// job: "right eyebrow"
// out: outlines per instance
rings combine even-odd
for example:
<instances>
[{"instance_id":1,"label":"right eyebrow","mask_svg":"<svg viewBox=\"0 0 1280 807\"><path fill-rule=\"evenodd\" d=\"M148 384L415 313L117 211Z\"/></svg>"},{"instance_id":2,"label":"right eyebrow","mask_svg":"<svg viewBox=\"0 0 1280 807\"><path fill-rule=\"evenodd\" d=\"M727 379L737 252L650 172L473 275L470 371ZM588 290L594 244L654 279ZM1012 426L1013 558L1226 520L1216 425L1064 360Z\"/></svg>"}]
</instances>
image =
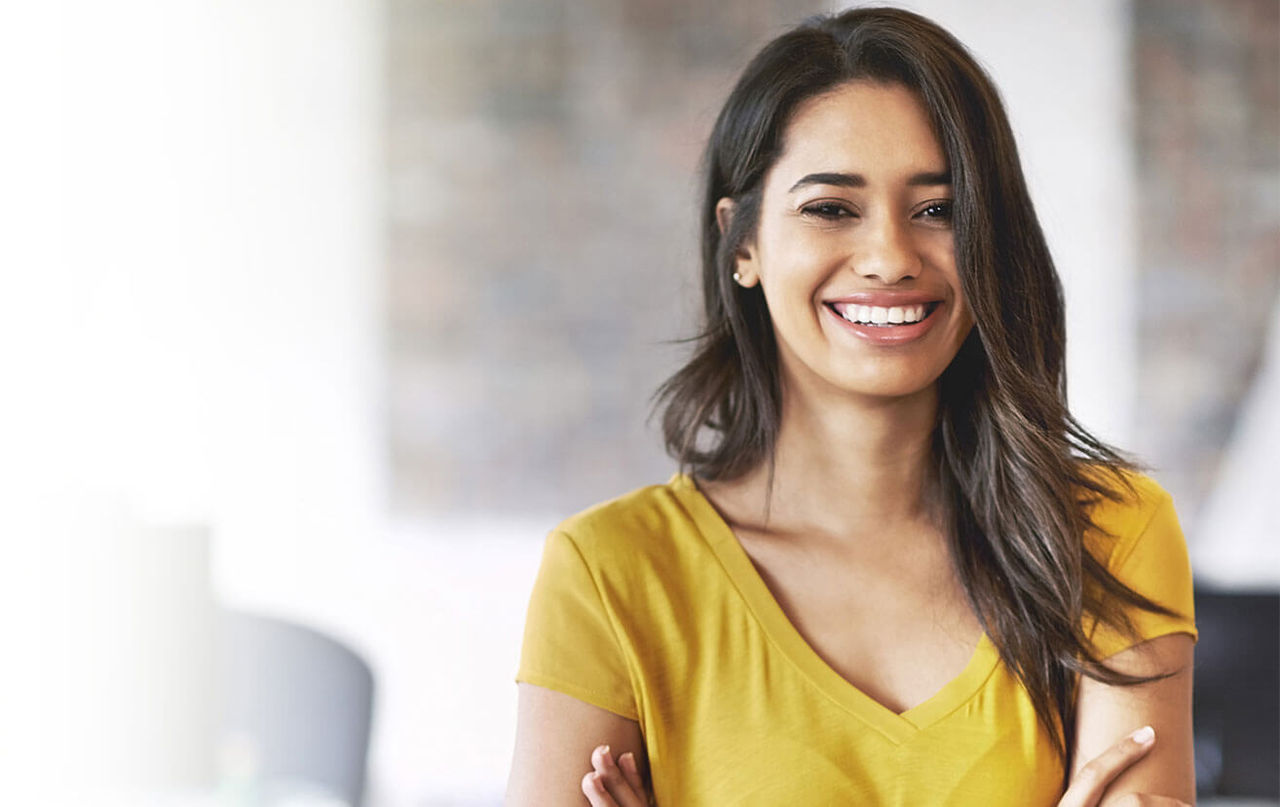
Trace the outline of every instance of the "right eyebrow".
<instances>
[{"instance_id":1,"label":"right eyebrow","mask_svg":"<svg viewBox=\"0 0 1280 807\"><path fill-rule=\"evenodd\" d=\"M807 186L816 185L827 185L858 188L865 187L867 183L862 175L858 174L835 172L822 172L808 174L800 179L789 189L788 193L793 193Z\"/></svg>"},{"instance_id":2,"label":"right eyebrow","mask_svg":"<svg viewBox=\"0 0 1280 807\"><path fill-rule=\"evenodd\" d=\"M794 193L804 187L814 185L830 185L840 187L862 188L867 186L866 178L860 174L841 172L820 172L809 174L801 178L789 189L788 193ZM915 174L908 178L907 186L938 186L951 184L951 178L949 172L924 172Z\"/></svg>"}]
</instances>

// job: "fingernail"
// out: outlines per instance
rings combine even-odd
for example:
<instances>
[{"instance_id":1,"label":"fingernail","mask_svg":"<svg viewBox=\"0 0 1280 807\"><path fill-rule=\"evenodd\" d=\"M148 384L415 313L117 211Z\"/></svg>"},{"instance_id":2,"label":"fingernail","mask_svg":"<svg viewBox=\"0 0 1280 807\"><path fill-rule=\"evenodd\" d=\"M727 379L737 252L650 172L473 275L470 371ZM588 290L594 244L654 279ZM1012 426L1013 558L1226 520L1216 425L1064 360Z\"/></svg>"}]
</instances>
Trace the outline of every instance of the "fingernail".
<instances>
[{"instance_id":1,"label":"fingernail","mask_svg":"<svg viewBox=\"0 0 1280 807\"><path fill-rule=\"evenodd\" d=\"M609 760L610 750L610 746L606 744L600 747L601 755L607 760Z\"/></svg>"},{"instance_id":2,"label":"fingernail","mask_svg":"<svg viewBox=\"0 0 1280 807\"><path fill-rule=\"evenodd\" d=\"M1133 733L1130 738L1140 745L1148 745L1154 740L1155 736L1154 729L1150 726L1144 726Z\"/></svg>"}]
</instances>

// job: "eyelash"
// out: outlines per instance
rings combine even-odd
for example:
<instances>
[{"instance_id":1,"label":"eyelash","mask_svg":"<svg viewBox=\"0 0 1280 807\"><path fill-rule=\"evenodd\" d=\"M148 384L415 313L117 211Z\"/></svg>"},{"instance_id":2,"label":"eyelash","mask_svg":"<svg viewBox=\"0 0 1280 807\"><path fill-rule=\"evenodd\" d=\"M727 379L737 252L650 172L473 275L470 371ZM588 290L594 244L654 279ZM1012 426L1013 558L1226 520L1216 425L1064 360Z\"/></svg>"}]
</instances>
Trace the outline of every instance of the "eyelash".
<instances>
[{"instance_id":1,"label":"eyelash","mask_svg":"<svg viewBox=\"0 0 1280 807\"><path fill-rule=\"evenodd\" d=\"M801 208L803 214L826 220L834 220L855 216L852 210L843 205L832 202L821 202ZM952 204L951 200L932 202L920 211L919 215L941 208L942 212L925 218L942 221L950 221L952 217Z\"/></svg>"},{"instance_id":2,"label":"eyelash","mask_svg":"<svg viewBox=\"0 0 1280 807\"><path fill-rule=\"evenodd\" d=\"M820 202L802 208L802 213L822 219L834 220L839 218L852 217L854 214L845 206L830 202Z\"/></svg>"}]
</instances>

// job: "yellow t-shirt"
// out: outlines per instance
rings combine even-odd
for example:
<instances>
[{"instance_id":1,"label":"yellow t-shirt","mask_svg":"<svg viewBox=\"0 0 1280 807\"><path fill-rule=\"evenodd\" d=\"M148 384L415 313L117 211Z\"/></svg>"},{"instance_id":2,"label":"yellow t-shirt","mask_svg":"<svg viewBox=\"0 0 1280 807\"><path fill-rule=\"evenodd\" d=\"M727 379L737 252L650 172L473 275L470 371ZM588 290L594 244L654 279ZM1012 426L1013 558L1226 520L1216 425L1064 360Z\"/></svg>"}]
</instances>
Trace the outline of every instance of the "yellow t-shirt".
<instances>
[{"instance_id":1,"label":"yellow t-shirt","mask_svg":"<svg viewBox=\"0 0 1280 807\"><path fill-rule=\"evenodd\" d=\"M529 607L517 680L556 690L638 722L643 734L657 803L666 807L807 804L944 805L1054 805L1061 794L1062 768L1023 688L1007 670L984 633L964 671L925 702L898 715L852 686L820 658L787 618L726 523L688 476L678 474L666 484L643 488L568 519L548 536ZM1093 518L1111 537L1090 533L1085 544L1122 580L1141 593L1188 616L1184 619L1133 614L1144 639L1175 632L1195 633L1188 553L1168 494L1149 478L1138 476L1136 501L1099 504ZM1108 656L1133 643L1101 631L1094 641Z\"/></svg>"}]
</instances>

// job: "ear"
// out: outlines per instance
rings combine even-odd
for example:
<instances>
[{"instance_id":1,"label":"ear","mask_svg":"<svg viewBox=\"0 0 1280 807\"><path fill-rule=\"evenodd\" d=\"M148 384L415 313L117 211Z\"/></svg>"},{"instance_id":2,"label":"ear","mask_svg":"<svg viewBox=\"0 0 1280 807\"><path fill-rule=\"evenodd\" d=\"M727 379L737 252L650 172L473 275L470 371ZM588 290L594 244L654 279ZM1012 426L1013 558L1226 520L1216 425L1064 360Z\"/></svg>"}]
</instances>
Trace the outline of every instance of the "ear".
<instances>
[{"instance_id":1,"label":"ear","mask_svg":"<svg viewBox=\"0 0 1280 807\"><path fill-rule=\"evenodd\" d=\"M759 280L754 245L745 241L737 250L735 256L735 271L738 275L737 282L746 289L755 286ZM724 237L730 231L732 219L736 211L736 203L728 197L723 197L716 203L716 217L721 236Z\"/></svg>"}]
</instances>

